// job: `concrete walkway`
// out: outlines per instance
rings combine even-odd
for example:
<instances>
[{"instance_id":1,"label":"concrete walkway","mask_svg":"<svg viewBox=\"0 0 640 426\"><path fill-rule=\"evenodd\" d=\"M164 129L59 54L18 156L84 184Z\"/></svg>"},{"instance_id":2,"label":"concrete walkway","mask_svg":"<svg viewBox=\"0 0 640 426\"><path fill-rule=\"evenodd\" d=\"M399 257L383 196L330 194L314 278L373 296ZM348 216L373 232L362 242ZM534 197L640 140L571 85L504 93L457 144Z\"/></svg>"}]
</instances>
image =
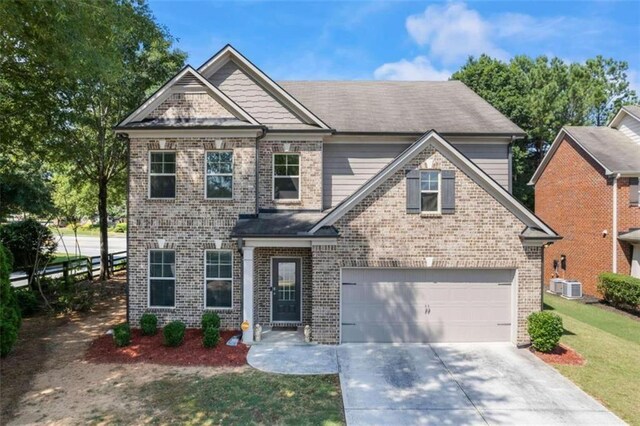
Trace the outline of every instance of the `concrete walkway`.
<instances>
[{"instance_id":1,"label":"concrete walkway","mask_svg":"<svg viewBox=\"0 0 640 426\"><path fill-rule=\"evenodd\" d=\"M496 424L582 424L603 425L624 424L621 420L553 369L525 350L520 350L508 344L440 344L436 345L346 344L337 347L340 378L347 423L351 425Z\"/></svg>"},{"instance_id":2,"label":"concrete walkway","mask_svg":"<svg viewBox=\"0 0 640 426\"><path fill-rule=\"evenodd\" d=\"M248 364L259 370L271 373L301 375L338 374L338 366L335 346L315 345L259 345L251 345L247 358Z\"/></svg>"}]
</instances>

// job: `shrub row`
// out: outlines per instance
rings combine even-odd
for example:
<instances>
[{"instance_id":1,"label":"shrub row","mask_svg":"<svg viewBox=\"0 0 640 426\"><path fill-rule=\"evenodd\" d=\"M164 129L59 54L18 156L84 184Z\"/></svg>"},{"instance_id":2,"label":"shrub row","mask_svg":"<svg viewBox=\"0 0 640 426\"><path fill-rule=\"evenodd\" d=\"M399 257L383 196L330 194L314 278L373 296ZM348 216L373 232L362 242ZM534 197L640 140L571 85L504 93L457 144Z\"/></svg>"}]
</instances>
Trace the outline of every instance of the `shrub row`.
<instances>
[{"instance_id":1,"label":"shrub row","mask_svg":"<svg viewBox=\"0 0 640 426\"><path fill-rule=\"evenodd\" d=\"M601 273L599 277L597 289L603 296L606 301L617 307L623 307L635 309L640 309L640 279L625 275L613 273Z\"/></svg>"},{"instance_id":2,"label":"shrub row","mask_svg":"<svg viewBox=\"0 0 640 426\"><path fill-rule=\"evenodd\" d=\"M201 321L203 332L203 346L207 348L212 348L216 346L220 339L220 319L218 314L213 312L204 313ZM186 325L180 321L172 321L163 327L163 338L165 346L176 347L183 342L186 329ZM123 323L113 328L113 335L116 346L121 347L129 345L131 341L131 330L128 323ZM157 332L157 325L158 321L157 316L151 313L146 313L141 317L140 324L143 335L155 335Z\"/></svg>"}]
</instances>

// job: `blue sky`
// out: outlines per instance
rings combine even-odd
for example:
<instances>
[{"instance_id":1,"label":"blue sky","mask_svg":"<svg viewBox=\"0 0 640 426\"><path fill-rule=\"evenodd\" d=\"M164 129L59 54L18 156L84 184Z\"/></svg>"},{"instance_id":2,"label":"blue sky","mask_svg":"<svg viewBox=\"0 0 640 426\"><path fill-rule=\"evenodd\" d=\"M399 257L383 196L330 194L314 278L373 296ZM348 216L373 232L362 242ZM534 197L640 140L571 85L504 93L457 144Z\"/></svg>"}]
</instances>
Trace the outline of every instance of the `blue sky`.
<instances>
[{"instance_id":1,"label":"blue sky","mask_svg":"<svg viewBox=\"0 0 640 426\"><path fill-rule=\"evenodd\" d=\"M151 0L150 5L158 21L179 39L177 46L189 54L188 62L196 67L229 42L274 79L419 79L438 80L445 79L463 64L468 56L485 53L504 59L520 54L557 56L567 61L581 61L599 54L628 62L633 86L640 90L640 0L626 1L550 1L384 2L273 2L255 1L235 2Z\"/></svg>"}]
</instances>

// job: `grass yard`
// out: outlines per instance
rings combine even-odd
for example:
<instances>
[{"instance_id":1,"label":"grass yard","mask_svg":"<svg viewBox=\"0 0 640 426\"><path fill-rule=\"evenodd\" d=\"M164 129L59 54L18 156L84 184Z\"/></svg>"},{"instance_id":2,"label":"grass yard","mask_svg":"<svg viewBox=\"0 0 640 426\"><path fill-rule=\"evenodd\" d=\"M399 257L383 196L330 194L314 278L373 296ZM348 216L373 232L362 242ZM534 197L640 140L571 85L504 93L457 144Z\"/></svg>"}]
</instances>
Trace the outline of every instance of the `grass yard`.
<instances>
[{"instance_id":1,"label":"grass yard","mask_svg":"<svg viewBox=\"0 0 640 426\"><path fill-rule=\"evenodd\" d=\"M601 308L563 299L557 296L544 294L545 309L553 310L562 316L565 330L561 342L573 348L586 359L586 364L582 366L554 365L554 367L588 393L600 401L621 418L632 425L640 425L640 321Z\"/></svg>"},{"instance_id":2,"label":"grass yard","mask_svg":"<svg viewBox=\"0 0 640 426\"><path fill-rule=\"evenodd\" d=\"M76 231L78 236L86 236L99 237L100 235L99 228L96 226L88 228L80 228ZM50 228L54 234L54 236L59 236L58 231L64 236L74 237L73 231L71 227L61 227L51 226ZM127 233L123 232L114 232L113 228L109 228L108 233L108 237L120 237L125 238Z\"/></svg>"},{"instance_id":3,"label":"grass yard","mask_svg":"<svg viewBox=\"0 0 640 426\"><path fill-rule=\"evenodd\" d=\"M71 254L67 255L66 253L54 253L53 257L49 263L51 265L61 263L65 261L72 260L81 259L85 259L88 257L84 256L78 256Z\"/></svg>"},{"instance_id":4,"label":"grass yard","mask_svg":"<svg viewBox=\"0 0 640 426\"><path fill-rule=\"evenodd\" d=\"M126 391L129 397L139 406L145 407L142 414L147 424L254 424L277 425L285 424L298 425L341 425L345 423L343 412L338 375L314 376L295 376L270 374L248 369L244 371L223 373L208 377L197 375L170 375L163 378ZM115 423L126 422L131 413L127 412L119 413L110 412L105 418L101 413L88 420L92 423Z\"/></svg>"}]
</instances>

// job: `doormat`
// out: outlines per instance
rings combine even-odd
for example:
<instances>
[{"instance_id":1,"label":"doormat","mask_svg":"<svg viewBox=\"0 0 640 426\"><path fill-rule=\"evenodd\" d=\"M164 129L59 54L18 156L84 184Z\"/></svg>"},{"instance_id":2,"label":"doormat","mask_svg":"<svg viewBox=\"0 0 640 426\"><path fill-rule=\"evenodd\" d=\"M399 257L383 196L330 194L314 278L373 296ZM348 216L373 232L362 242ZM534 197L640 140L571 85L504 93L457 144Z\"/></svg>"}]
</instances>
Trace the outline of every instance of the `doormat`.
<instances>
[{"instance_id":1,"label":"doormat","mask_svg":"<svg viewBox=\"0 0 640 426\"><path fill-rule=\"evenodd\" d=\"M297 331L297 327L295 326L273 326L272 329L272 331Z\"/></svg>"}]
</instances>

